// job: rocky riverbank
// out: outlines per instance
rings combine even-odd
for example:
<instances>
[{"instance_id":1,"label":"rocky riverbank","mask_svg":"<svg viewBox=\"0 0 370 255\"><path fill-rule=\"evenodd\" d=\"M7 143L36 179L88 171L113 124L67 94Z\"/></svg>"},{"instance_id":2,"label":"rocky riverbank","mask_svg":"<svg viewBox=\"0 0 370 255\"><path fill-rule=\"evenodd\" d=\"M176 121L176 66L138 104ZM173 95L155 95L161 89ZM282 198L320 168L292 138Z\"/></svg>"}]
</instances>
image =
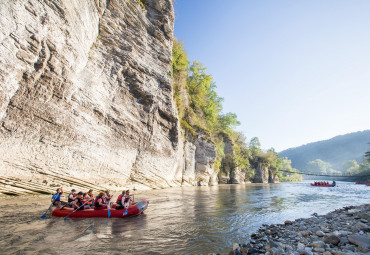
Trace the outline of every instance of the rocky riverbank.
<instances>
[{"instance_id":1,"label":"rocky riverbank","mask_svg":"<svg viewBox=\"0 0 370 255\"><path fill-rule=\"evenodd\" d=\"M228 254L269 254L273 255L288 254L300 255L321 254L327 255L362 254L370 254L370 204L365 205L345 207L334 211L324 215L313 214L311 218L303 219L298 219L294 221L287 220L284 224L268 225L264 225L255 233L250 236L250 241L246 244L241 244L233 243L233 250Z\"/></svg>"}]
</instances>

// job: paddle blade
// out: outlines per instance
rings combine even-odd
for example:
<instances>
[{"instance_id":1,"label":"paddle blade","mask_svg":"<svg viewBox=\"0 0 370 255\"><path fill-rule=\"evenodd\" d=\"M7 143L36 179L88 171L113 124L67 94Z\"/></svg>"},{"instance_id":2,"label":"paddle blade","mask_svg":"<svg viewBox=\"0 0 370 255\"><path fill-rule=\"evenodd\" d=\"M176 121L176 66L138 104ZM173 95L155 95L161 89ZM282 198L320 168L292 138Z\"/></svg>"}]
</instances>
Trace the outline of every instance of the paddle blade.
<instances>
[{"instance_id":1,"label":"paddle blade","mask_svg":"<svg viewBox=\"0 0 370 255\"><path fill-rule=\"evenodd\" d=\"M40 217L42 219L46 218L46 214L45 214Z\"/></svg>"},{"instance_id":2,"label":"paddle blade","mask_svg":"<svg viewBox=\"0 0 370 255\"><path fill-rule=\"evenodd\" d=\"M111 214L110 210L108 208L108 218L110 218Z\"/></svg>"},{"instance_id":3,"label":"paddle blade","mask_svg":"<svg viewBox=\"0 0 370 255\"><path fill-rule=\"evenodd\" d=\"M123 214L124 217L127 213L127 209L126 209Z\"/></svg>"}]
</instances>

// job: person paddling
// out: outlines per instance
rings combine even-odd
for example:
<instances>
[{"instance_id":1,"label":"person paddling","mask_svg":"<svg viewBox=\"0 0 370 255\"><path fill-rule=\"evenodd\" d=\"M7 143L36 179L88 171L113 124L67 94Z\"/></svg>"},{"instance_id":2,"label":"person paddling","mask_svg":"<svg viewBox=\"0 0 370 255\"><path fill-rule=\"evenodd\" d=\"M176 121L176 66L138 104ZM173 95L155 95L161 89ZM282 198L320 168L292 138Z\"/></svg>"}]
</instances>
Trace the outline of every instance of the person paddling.
<instances>
[{"instance_id":1,"label":"person paddling","mask_svg":"<svg viewBox=\"0 0 370 255\"><path fill-rule=\"evenodd\" d=\"M63 189L62 188L58 188L56 191L56 192L52 197L51 201L53 204L53 205L58 207L59 209L63 203L63 205L66 203L61 201L61 197L63 193Z\"/></svg>"},{"instance_id":2,"label":"person paddling","mask_svg":"<svg viewBox=\"0 0 370 255\"><path fill-rule=\"evenodd\" d=\"M71 207L72 207L72 203L76 198L76 190L74 189L72 189L70 194L68 196L68 206Z\"/></svg>"},{"instance_id":3,"label":"person paddling","mask_svg":"<svg viewBox=\"0 0 370 255\"><path fill-rule=\"evenodd\" d=\"M106 190L105 193L104 203L108 205L108 207L111 207L110 202L110 201L113 196L114 195L111 195L109 190Z\"/></svg>"},{"instance_id":4,"label":"person paddling","mask_svg":"<svg viewBox=\"0 0 370 255\"><path fill-rule=\"evenodd\" d=\"M132 201L130 197L130 192L131 191L127 190L124 196L124 200L123 205L126 209L130 206L132 205Z\"/></svg>"},{"instance_id":5,"label":"person paddling","mask_svg":"<svg viewBox=\"0 0 370 255\"><path fill-rule=\"evenodd\" d=\"M91 189L86 193L90 196L91 202L90 200L87 204L90 206L94 206L94 201L93 190Z\"/></svg>"},{"instance_id":6,"label":"person paddling","mask_svg":"<svg viewBox=\"0 0 370 255\"><path fill-rule=\"evenodd\" d=\"M105 205L104 200L105 197L105 193L104 192L100 192L96 197L94 203L94 210L98 210L107 209L107 205Z\"/></svg>"},{"instance_id":7,"label":"person paddling","mask_svg":"<svg viewBox=\"0 0 370 255\"><path fill-rule=\"evenodd\" d=\"M85 209L84 206L85 208L83 200L83 192L79 192L77 195L75 200L73 204L74 209L82 210Z\"/></svg>"},{"instance_id":8,"label":"person paddling","mask_svg":"<svg viewBox=\"0 0 370 255\"><path fill-rule=\"evenodd\" d=\"M86 204L92 200L88 194L89 193L84 193L83 195L83 199L82 201L84 205L85 203L84 209L89 209L91 208L90 205L88 205Z\"/></svg>"},{"instance_id":9,"label":"person paddling","mask_svg":"<svg viewBox=\"0 0 370 255\"><path fill-rule=\"evenodd\" d=\"M124 201L124 196L126 192L127 191L122 191L122 192L118 197L116 203L116 207L114 207L118 210L124 209L123 203Z\"/></svg>"}]
</instances>

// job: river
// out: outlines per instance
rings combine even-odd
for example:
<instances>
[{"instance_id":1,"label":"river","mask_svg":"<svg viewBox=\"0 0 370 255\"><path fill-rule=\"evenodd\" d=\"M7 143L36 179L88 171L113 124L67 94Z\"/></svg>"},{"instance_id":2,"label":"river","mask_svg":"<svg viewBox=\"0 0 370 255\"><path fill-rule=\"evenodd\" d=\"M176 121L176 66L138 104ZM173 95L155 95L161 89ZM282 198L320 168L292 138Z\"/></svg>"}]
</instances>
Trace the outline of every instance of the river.
<instances>
[{"instance_id":1,"label":"river","mask_svg":"<svg viewBox=\"0 0 370 255\"><path fill-rule=\"evenodd\" d=\"M224 185L209 187L188 187L136 192L134 200L146 199L150 201L149 207L143 215L126 219L69 219L65 221L61 218L57 218L49 216L45 219L39 219L48 207L50 202L50 196L25 197L9 199L9 197L0 199L0 254L147 254L206 254L214 252L225 254L230 250L233 242L247 243L249 236L263 224L283 223L284 220L309 217L313 213L324 214L344 206L370 203L370 187L363 185L356 185L352 183L338 182L337 188L311 187L308 182L298 183L264 184Z\"/></svg>"}]
</instances>

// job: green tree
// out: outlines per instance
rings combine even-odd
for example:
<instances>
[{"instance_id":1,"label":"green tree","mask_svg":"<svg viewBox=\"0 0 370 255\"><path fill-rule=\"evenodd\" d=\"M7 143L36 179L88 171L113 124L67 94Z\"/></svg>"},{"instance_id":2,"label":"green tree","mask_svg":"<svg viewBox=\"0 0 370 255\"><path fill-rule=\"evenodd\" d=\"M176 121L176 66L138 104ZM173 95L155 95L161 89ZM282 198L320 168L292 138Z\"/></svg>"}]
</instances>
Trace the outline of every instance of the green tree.
<instances>
[{"instance_id":1,"label":"green tree","mask_svg":"<svg viewBox=\"0 0 370 255\"><path fill-rule=\"evenodd\" d=\"M323 174L328 174L328 170L331 169L331 164L327 162L325 162L320 159L316 159L316 160L311 161L307 163L307 166L308 172L312 173Z\"/></svg>"},{"instance_id":2,"label":"green tree","mask_svg":"<svg viewBox=\"0 0 370 255\"><path fill-rule=\"evenodd\" d=\"M358 173L360 169L360 166L356 160L349 160L344 163L343 162L342 169L343 173L351 175L354 175Z\"/></svg>"},{"instance_id":3,"label":"green tree","mask_svg":"<svg viewBox=\"0 0 370 255\"><path fill-rule=\"evenodd\" d=\"M237 119L237 115L234 113L227 113L225 114L221 114L219 117L219 121L221 130L225 131L226 133L230 133L236 126L240 125L240 123Z\"/></svg>"},{"instance_id":4,"label":"green tree","mask_svg":"<svg viewBox=\"0 0 370 255\"><path fill-rule=\"evenodd\" d=\"M189 68L189 75L187 81L188 92L190 97L190 106L193 110L198 116L199 121L201 124L204 117L205 122L202 126L203 129L210 130L214 130L218 123L218 119L220 114L222 110L222 104L223 98L219 97L216 92L216 84L212 80L212 76L206 73L206 68L200 63L195 60Z\"/></svg>"},{"instance_id":5,"label":"green tree","mask_svg":"<svg viewBox=\"0 0 370 255\"><path fill-rule=\"evenodd\" d=\"M254 137L250 140L249 145L249 149L251 152L251 157L253 158L257 156L261 153L261 145L259 140L258 137Z\"/></svg>"}]
</instances>

